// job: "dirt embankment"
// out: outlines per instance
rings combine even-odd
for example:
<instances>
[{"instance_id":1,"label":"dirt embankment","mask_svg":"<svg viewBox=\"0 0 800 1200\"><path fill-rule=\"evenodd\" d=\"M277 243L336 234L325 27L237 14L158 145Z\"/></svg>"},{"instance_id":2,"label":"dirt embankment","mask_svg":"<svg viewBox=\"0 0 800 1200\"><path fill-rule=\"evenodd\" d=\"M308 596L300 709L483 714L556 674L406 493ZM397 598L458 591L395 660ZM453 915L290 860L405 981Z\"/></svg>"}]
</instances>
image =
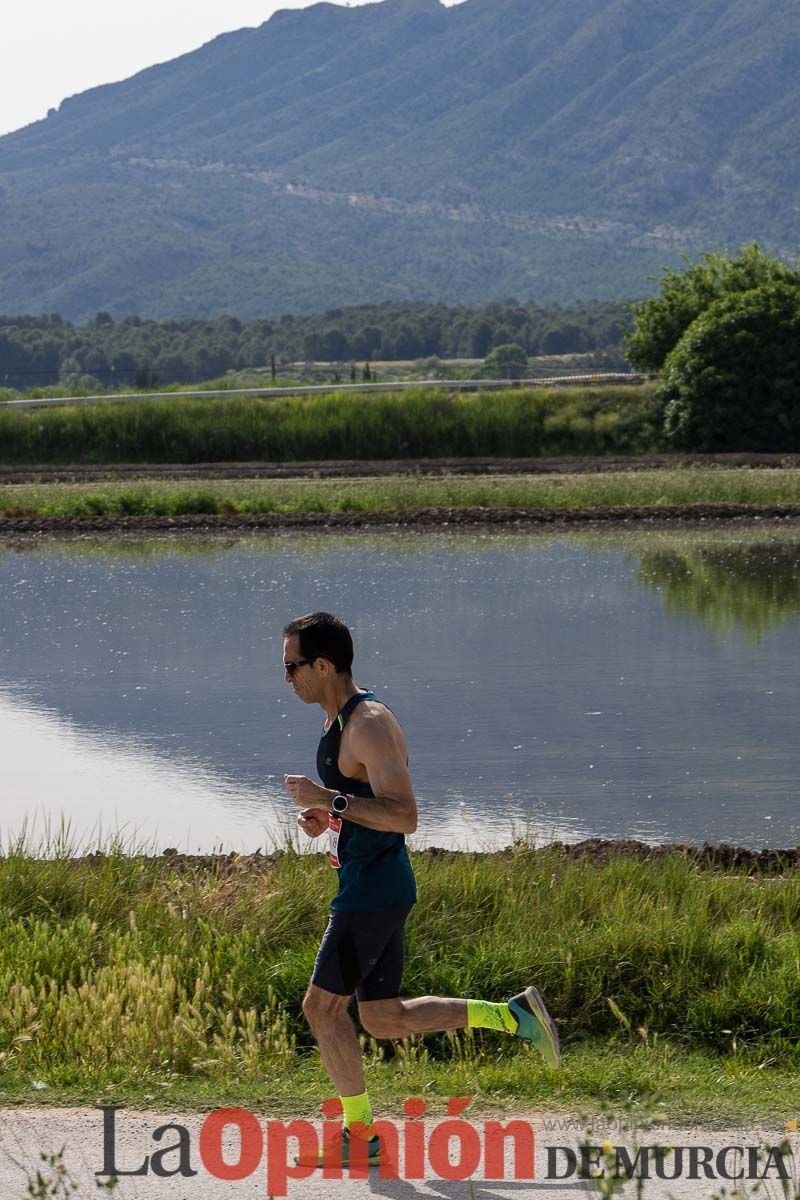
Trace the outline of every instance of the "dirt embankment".
<instances>
[{"instance_id":1,"label":"dirt embankment","mask_svg":"<svg viewBox=\"0 0 800 1200\"><path fill-rule=\"evenodd\" d=\"M138 532L224 534L240 531L354 530L376 528L400 530L489 527L517 528L595 526L623 524L655 526L694 525L710 522L785 522L800 519L799 504L697 504L596 506L580 508L536 509L471 507L323 513L305 512L252 514L229 513L168 516L43 516L23 509L0 515L0 537L35 534L73 535ZM50 467L0 467L0 484L172 481L302 479L349 479L394 476L434 476L567 475L690 467L800 469L800 455L742 453L714 455L656 455L632 457L542 458L452 458L409 460L337 461L278 463L136 464Z\"/></svg>"},{"instance_id":2,"label":"dirt embankment","mask_svg":"<svg viewBox=\"0 0 800 1200\"><path fill-rule=\"evenodd\" d=\"M691 504L647 506L601 506L555 509L478 508L416 509L347 513L192 514L173 516L78 516L46 517L24 512L14 515L0 515L0 537L36 534L82 535L104 533L123 534L149 532L210 534L240 532L356 530L368 529L398 531L492 528L516 529L594 527L607 527L611 525L643 525L653 527L694 526L712 523L786 523L800 520L800 504Z\"/></svg>"},{"instance_id":3,"label":"dirt embankment","mask_svg":"<svg viewBox=\"0 0 800 1200\"><path fill-rule=\"evenodd\" d=\"M800 848L767 848L756 850L724 844L696 846L679 843L652 845L629 839L604 839L597 837L574 843L557 842L533 851L533 856L550 857L555 854L566 861L582 861L603 865L617 856L647 862L657 862L672 858L684 858L703 869L726 873L775 876L800 868ZM191 855L168 847L159 858L171 870L185 871L204 870L224 875L268 871L282 852L263 854L260 849L251 854L230 853ZM484 860L507 857L515 852L513 848L490 852L450 850L433 846L418 852L433 858L461 858L467 856ZM75 863L101 864L106 858L102 851L71 860Z\"/></svg>"},{"instance_id":4,"label":"dirt embankment","mask_svg":"<svg viewBox=\"0 0 800 1200\"><path fill-rule=\"evenodd\" d=\"M733 453L713 455L682 455L616 456L564 458L451 458L384 460L349 460L298 462L223 462L188 464L143 464L0 466L0 483L123 481L145 478L158 480L352 478L398 475L497 475L524 474L539 475L631 471L692 466L714 466L731 469L745 467L753 468L796 469L800 466L800 455Z\"/></svg>"}]
</instances>

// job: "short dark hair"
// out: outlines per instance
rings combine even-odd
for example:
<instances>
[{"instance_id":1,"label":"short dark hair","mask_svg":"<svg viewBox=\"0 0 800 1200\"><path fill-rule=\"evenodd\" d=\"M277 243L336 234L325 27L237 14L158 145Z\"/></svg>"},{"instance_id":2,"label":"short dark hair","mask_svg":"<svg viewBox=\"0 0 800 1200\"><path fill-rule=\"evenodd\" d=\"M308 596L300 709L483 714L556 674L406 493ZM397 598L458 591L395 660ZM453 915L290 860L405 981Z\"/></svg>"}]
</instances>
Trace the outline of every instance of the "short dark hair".
<instances>
[{"instance_id":1,"label":"short dark hair","mask_svg":"<svg viewBox=\"0 0 800 1200\"><path fill-rule=\"evenodd\" d=\"M295 635L299 636L300 650L303 658L310 659L322 657L330 661L338 673L351 674L354 654L352 637L347 625L338 617L328 612L315 612L290 621L283 629L283 637L287 638Z\"/></svg>"}]
</instances>

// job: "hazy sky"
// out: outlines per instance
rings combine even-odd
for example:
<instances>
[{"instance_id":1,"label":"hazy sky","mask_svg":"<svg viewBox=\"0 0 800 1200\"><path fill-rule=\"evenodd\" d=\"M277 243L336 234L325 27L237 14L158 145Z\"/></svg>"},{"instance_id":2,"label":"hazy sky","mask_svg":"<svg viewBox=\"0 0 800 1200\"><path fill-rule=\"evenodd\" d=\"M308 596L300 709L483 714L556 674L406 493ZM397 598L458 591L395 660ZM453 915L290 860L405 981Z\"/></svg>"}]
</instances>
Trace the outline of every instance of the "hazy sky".
<instances>
[{"instance_id":1,"label":"hazy sky","mask_svg":"<svg viewBox=\"0 0 800 1200\"><path fill-rule=\"evenodd\" d=\"M143 68L195 49L221 32L261 24L279 9L308 7L313 0L167 0L69 0L32 0L7 6L3 15L3 66L0 75L0 136L45 116L49 107L57 107L63 98L97 85L125 78ZM349 0L353 6L370 0ZM447 5L458 0L442 0Z\"/></svg>"}]
</instances>

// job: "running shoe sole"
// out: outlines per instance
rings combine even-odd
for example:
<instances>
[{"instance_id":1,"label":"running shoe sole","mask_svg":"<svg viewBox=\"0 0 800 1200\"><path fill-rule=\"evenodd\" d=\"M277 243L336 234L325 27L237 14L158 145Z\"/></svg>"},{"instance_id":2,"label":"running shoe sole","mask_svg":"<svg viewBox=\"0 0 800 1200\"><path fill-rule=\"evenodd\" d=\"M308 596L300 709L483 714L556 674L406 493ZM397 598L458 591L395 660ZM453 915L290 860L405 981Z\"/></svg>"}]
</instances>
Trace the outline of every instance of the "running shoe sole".
<instances>
[{"instance_id":1,"label":"running shoe sole","mask_svg":"<svg viewBox=\"0 0 800 1200\"><path fill-rule=\"evenodd\" d=\"M515 1035L531 1042L539 1051L550 1068L560 1067L561 1058L559 1036L556 1028L537 989L532 986L508 1001L509 1009L517 1020L518 1026Z\"/></svg>"}]
</instances>

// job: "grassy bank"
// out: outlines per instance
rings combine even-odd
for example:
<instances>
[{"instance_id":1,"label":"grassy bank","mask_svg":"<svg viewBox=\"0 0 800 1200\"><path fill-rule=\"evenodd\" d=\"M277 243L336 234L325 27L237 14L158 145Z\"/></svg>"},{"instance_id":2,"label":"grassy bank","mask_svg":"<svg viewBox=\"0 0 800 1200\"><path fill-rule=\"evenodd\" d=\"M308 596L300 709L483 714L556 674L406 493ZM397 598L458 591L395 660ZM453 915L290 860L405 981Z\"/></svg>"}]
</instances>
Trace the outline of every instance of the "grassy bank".
<instances>
[{"instance_id":1,"label":"grassy bank","mask_svg":"<svg viewBox=\"0 0 800 1200\"><path fill-rule=\"evenodd\" d=\"M409 1039L401 1044L365 1040L372 1091L389 1108L409 1094L475 1095L480 1104L600 1105L634 1099L670 1116L789 1116L800 1062L800 871L763 879L701 870L681 857L646 862L614 857L609 862L565 861L557 853L521 845L500 855L415 855L421 902L410 919L405 992L504 998L535 980L559 1021L565 1052L565 1070L554 1076L518 1041L486 1032ZM113 852L91 860L36 859L18 847L0 859L0 901L4 930L0 951L0 1099L93 1102L100 1095L144 1105L167 1093L171 1104L246 1103L281 1111L310 1111L328 1091L299 1008L325 919L332 883L321 857L284 852L260 867L250 860L193 866Z\"/></svg>"},{"instance_id":2,"label":"grassy bank","mask_svg":"<svg viewBox=\"0 0 800 1200\"><path fill-rule=\"evenodd\" d=\"M353 458L376 459L487 455L504 456L650 453L664 448L654 386L493 392L470 394L415 389L401 394L369 395L346 393L285 398L145 399L138 402L14 410L0 406L0 460L6 463L32 464L142 462L289 461Z\"/></svg>"},{"instance_id":3,"label":"grassy bank","mask_svg":"<svg viewBox=\"0 0 800 1200\"><path fill-rule=\"evenodd\" d=\"M466 507L540 509L584 508L594 505L631 506L730 503L800 504L800 471L757 469L725 470L695 467L684 468L551 476L436 477L390 476L380 478L316 480L278 480L160 481L7 485L0 489L0 513L47 516L142 515L371 512Z\"/></svg>"}]
</instances>

